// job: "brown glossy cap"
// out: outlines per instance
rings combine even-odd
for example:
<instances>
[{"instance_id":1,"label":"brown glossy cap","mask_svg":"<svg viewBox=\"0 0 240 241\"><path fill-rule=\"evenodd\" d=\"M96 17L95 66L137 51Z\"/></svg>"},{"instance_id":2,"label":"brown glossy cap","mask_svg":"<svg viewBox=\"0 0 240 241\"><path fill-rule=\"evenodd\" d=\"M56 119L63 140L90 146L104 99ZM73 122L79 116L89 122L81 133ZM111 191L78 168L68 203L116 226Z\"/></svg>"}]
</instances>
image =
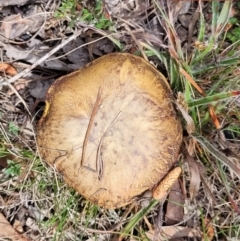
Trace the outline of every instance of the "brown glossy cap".
<instances>
[{"instance_id":1,"label":"brown glossy cap","mask_svg":"<svg viewBox=\"0 0 240 241\"><path fill-rule=\"evenodd\" d=\"M182 129L173 107L171 91L167 82L163 75L147 62L141 58L133 55L121 53L107 55L96 60L80 70L60 78L49 88L46 98L46 107L42 118L39 123L37 133L37 140L40 154L48 163L56 166L57 170L62 173L66 182L86 198L96 204L105 208L115 208L123 206L131 202L136 197L142 194L145 190L152 189L168 172L176 160L182 139Z\"/></svg>"}]
</instances>

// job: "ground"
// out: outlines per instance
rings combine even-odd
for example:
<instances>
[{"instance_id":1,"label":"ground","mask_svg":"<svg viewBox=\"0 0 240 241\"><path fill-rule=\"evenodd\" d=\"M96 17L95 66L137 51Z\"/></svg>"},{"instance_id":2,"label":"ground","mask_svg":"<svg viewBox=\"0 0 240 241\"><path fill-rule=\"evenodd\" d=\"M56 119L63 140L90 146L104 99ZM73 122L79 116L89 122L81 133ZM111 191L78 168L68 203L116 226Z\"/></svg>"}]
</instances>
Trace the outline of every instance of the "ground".
<instances>
[{"instance_id":1,"label":"ground","mask_svg":"<svg viewBox=\"0 0 240 241\"><path fill-rule=\"evenodd\" d=\"M239 43L240 29L239 23L240 7L238 1L167 1L163 0L145 1L111 1L41 0L35 1L19 0L17 5L13 0L0 1L1 13L0 42L1 48L0 81L0 232L1 240L240 240L240 201L239 189L240 169L239 165L240 155L240 81L239 74L240 47ZM174 103L183 127L183 142L176 165L181 167L181 175L165 198L159 201L153 200L143 197L142 201L119 209L107 210L94 205L66 185L60 173L39 157L36 141L36 126L43 112L46 91L57 78L80 68L94 59L113 52L125 52L141 56L151 63L166 76L173 91Z\"/></svg>"}]
</instances>

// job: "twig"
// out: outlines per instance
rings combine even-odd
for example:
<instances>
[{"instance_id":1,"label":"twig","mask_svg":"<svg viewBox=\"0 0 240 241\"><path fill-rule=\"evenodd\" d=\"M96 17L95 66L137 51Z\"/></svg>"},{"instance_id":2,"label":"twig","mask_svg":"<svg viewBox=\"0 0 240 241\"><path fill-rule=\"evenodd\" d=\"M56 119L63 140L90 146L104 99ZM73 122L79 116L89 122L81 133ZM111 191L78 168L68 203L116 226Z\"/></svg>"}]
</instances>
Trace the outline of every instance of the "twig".
<instances>
[{"instance_id":1,"label":"twig","mask_svg":"<svg viewBox=\"0 0 240 241\"><path fill-rule=\"evenodd\" d=\"M120 111L114 119L107 129L103 134L100 140L98 147L97 152L96 167L98 175L98 179L101 180L103 173L103 161L101 157L101 152L102 142L104 138L107 133L112 127L115 123L118 118L122 112Z\"/></svg>"},{"instance_id":2,"label":"twig","mask_svg":"<svg viewBox=\"0 0 240 241\"><path fill-rule=\"evenodd\" d=\"M99 106L101 95L101 88L99 88L97 96L92 112L88 125L84 140L82 150L82 154L80 166L81 168L83 165L83 161L84 163L86 149L88 140L89 140L90 133L93 123L94 117L96 116L97 110Z\"/></svg>"},{"instance_id":3,"label":"twig","mask_svg":"<svg viewBox=\"0 0 240 241\"><path fill-rule=\"evenodd\" d=\"M71 53L78 49L80 49L84 47L97 42L103 39L108 38L110 40L119 47L117 43L116 44L117 40L113 37L115 36L118 36L118 38L120 34L124 35L130 33L127 31L121 31L121 33L118 32L116 33L107 34L100 30L93 27L81 24L82 27L85 27L94 31L95 31L103 36L91 41L81 45L71 50L66 53L61 55L47 60L48 61L59 59L65 56L66 56ZM142 33L143 35L143 31L141 30L132 30L130 31L134 34ZM159 43L158 39L156 37L155 42Z\"/></svg>"},{"instance_id":4,"label":"twig","mask_svg":"<svg viewBox=\"0 0 240 241\"><path fill-rule=\"evenodd\" d=\"M80 35L83 31L83 28L75 33L70 37L54 48L48 53L38 60L33 64L18 74L8 80L4 80L6 81L0 83L0 87L4 85L6 85L15 82L15 81L29 73L30 71L43 62L60 49L68 43L73 40ZM7 83L4 83L5 82Z\"/></svg>"},{"instance_id":5,"label":"twig","mask_svg":"<svg viewBox=\"0 0 240 241\"><path fill-rule=\"evenodd\" d=\"M143 57L147 62L148 60L148 59L144 51L143 52L143 48L142 46L135 36L134 34L130 29L127 24L124 24L126 29L136 44L140 51Z\"/></svg>"}]
</instances>

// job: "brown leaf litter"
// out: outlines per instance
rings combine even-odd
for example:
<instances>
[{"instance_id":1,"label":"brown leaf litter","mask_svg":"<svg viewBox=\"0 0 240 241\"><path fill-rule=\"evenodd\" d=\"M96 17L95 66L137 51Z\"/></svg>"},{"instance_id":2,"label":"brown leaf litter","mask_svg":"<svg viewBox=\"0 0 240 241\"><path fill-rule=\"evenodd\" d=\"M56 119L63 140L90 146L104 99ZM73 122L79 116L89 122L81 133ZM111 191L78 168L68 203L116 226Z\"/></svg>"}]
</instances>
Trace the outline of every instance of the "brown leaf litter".
<instances>
[{"instance_id":1,"label":"brown leaf litter","mask_svg":"<svg viewBox=\"0 0 240 241\"><path fill-rule=\"evenodd\" d=\"M28 238L23 235L20 234L16 231L19 230L20 226L15 221L15 228L10 224L2 214L1 212L0 214L0 231L1 229L0 238L3 239L9 239L13 241L30 241L32 240Z\"/></svg>"},{"instance_id":2,"label":"brown leaf litter","mask_svg":"<svg viewBox=\"0 0 240 241\"><path fill-rule=\"evenodd\" d=\"M0 63L0 72L2 72L8 75L13 76L17 74L17 71L14 67L7 63Z\"/></svg>"}]
</instances>

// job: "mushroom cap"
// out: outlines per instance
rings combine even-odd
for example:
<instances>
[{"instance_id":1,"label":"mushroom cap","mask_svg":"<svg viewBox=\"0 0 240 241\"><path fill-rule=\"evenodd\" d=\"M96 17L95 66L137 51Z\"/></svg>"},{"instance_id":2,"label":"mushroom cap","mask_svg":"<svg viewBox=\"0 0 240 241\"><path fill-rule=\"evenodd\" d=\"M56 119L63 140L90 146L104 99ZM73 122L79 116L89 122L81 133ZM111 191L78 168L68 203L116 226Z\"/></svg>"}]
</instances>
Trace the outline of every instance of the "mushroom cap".
<instances>
[{"instance_id":1,"label":"mushroom cap","mask_svg":"<svg viewBox=\"0 0 240 241\"><path fill-rule=\"evenodd\" d=\"M101 57L77 71L57 79L49 89L46 96L46 106L42 117L38 124L37 131L37 141L40 154L48 163L54 165L58 171L62 173L65 181L87 199L100 206L111 209L123 206L131 202L147 190L151 189L161 181L176 161L182 139L182 132L181 125L176 115L172 102L172 96L170 88L164 76L150 64L141 58L130 54L122 53L115 53Z\"/></svg>"}]
</instances>

